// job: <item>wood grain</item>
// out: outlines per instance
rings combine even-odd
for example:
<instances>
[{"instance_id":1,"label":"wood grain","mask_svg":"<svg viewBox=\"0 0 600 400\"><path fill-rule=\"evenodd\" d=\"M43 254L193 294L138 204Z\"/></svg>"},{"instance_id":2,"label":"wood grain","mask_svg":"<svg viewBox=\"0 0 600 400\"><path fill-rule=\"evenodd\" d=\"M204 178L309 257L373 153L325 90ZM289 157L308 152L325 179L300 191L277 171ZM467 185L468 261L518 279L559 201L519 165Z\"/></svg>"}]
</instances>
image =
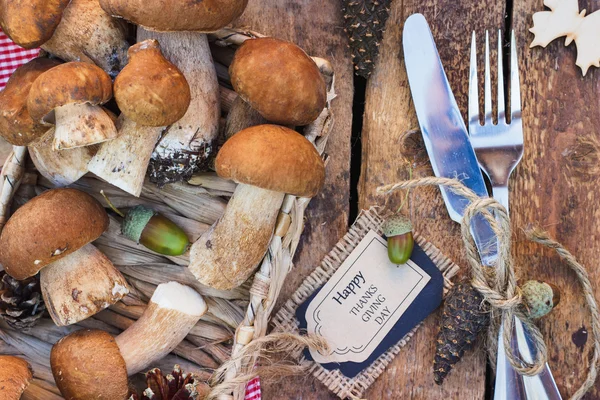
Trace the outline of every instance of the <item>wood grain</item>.
<instances>
[{"instance_id":1,"label":"wood grain","mask_svg":"<svg viewBox=\"0 0 600 400\"><path fill-rule=\"evenodd\" d=\"M399 193L389 197L377 196L376 191L377 186L413 177L428 176L433 174L419 134L410 131L418 127L403 61L402 30L405 19L416 11L424 14L430 25L451 86L464 116L466 112L468 85L469 49L472 29L482 38L486 29L496 30L504 25L504 2L482 4L475 0L468 0L459 2L438 0L414 1L405 0L392 2L391 13L376 69L368 82L362 136L362 167L359 188L359 208L366 208L377 204L395 210L401 204L404 194ZM439 314L428 317L424 325L367 393L366 397L376 399L483 399L485 394L486 363L482 352L469 352L440 388L433 382L432 365ZM412 191L403 212L408 213L419 232L461 266L465 266L460 239L459 226L450 220L438 189L429 188Z\"/></svg>"},{"instance_id":2,"label":"wood grain","mask_svg":"<svg viewBox=\"0 0 600 400\"><path fill-rule=\"evenodd\" d=\"M515 3L513 24L518 40L522 88L525 149L524 157L513 178L511 190L511 212L515 229L534 223L548 230L553 237L565 245L587 269L593 284L600 281L599 261L600 229L598 223L599 215L600 183L598 179L600 154L600 70L592 67L584 78L579 68L575 66L575 46L564 47L564 39L557 39L546 48L528 49L534 35L528 32L532 25L532 13L543 10L542 1L526 0ZM514 251L521 276L525 279L534 278L547 280L559 286L562 292L561 304L541 324L548 348L551 368L563 398L569 398L581 384L587 372L591 348L589 339L585 346L581 346L585 341L579 331L581 327L589 328L589 315L585 307L582 292L574 277L551 251L541 249L538 245L526 242L521 231L516 229ZM588 0L579 2L580 9L588 9L588 14L599 9L600 2ZM600 397L599 384L586 398L595 399ZM600 290L596 289L596 299L600 294Z\"/></svg>"},{"instance_id":3,"label":"wood grain","mask_svg":"<svg viewBox=\"0 0 600 400\"><path fill-rule=\"evenodd\" d=\"M235 25L239 27L247 27L258 32L294 42L312 56L322 57L331 61L336 73L336 81L335 86L338 96L333 102L333 111L335 115L335 126L328 143L326 151L329 155L326 183L322 192L312 201L307 213L307 222L302 240L295 261L295 268L289 276L280 296L280 304L288 298L320 262L322 258L346 232L348 223L349 195L350 140L351 132L353 84L351 58L346 46L346 40L342 27L342 17L338 0L250 0L246 11ZM263 383L264 399L323 399L334 398L325 387L311 378L295 377L271 384Z\"/></svg>"}]
</instances>

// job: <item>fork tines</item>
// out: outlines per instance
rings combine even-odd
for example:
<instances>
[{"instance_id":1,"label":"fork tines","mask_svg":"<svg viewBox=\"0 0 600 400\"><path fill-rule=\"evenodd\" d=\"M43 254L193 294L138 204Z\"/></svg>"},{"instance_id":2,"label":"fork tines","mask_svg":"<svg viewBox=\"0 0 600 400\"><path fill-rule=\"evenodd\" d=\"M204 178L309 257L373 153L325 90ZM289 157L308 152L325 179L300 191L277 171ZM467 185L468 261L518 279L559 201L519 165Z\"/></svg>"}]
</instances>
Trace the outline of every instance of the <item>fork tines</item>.
<instances>
[{"instance_id":1,"label":"fork tines","mask_svg":"<svg viewBox=\"0 0 600 400\"><path fill-rule=\"evenodd\" d=\"M493 120L490 64L489 37L488 30L486 33L485 61L484 92L484 118L481 122L479 110L479 101L476 40L475 31L472 35L470 66L469 99L468 117L470 125L478 124L482 125L491 124ZM521 115L521 101L519 88L520 84L519 79L517 54L514 30L511 34L510 63L510 111L510 120L520 119ZM506 115L506 106L504 90L504 78L502 57L503 51L501 31L499 29L498 34L498 67L497 90L498 108L497 119L499 124L504 123L508 123L508 119Z\"/></svg>"}]
</instances>

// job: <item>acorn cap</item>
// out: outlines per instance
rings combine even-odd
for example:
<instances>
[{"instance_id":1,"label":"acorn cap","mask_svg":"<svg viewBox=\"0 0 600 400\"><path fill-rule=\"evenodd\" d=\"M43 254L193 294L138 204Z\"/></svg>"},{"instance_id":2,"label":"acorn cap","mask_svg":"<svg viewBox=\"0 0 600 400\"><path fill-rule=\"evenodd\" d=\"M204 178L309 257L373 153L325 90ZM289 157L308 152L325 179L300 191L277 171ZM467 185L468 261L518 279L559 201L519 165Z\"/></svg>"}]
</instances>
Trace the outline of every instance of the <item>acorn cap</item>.
<instances>
[{"instance_id":1,"label":"acorn cap","mask_svg":"<svg viewBox=\"0 0 600 400\"><path fill-rule=\"evenodd\" d=\"M63 106L81 104L100 105L109 101L112 96L112 81L108 74L98 67L92 64L80 62L69 62L55 67L40 75L31 88L28 100L28 109L32 119L40 123L54 123L54 109Z\"/></svg>"},{"instance_id":2,"label":"acorn cap","mask_svg":"<svg viewBox=\"0 0 600 400\"><path fill-rule=\"evenodd\" d=\"M46 266L76 251L99 237L108 227L109 222L107 213L98 201L86 193L73 189L52 189L32 199L14 213L5 226L0 235L0 261L7 273L16 279L21 280L33 276Z\"/></svg>"},{"instance_id":3,"label":"acorn cap","mask_svg":"<svg viewBox=\"0 0 600 400\"><path fill-rule=\"evenodd\" d=\"M48 131L48 127L33 121L28 111L27 105L27 101L30 90L35 80L43 73L60 64L57 60L53 60L45 58L36 58L18 68L9 79L4 90L0 91L0 133L10 144L18 146L26 146L40 138Z\"/></svg>"},{"instance_id":4,"label":"acorn cap","mask_svg":"<svg viewBox=\"0 0 600 400\"><path fill-rule=\"evenodd\" d=\"M165 126L175 123L185 115L191 100L191 96L189 84L181 71L164 57L156 40L145 40L129 48L129 62L116 78L114 85L114 95L120 110L129 118L139 124L146 126Z\"/></svg>"},{"instance_id":5,"label":"acorn cap","mask_svg":"<svg viewBox=\"0 0 600 400\"><path fill-rule=\"evenodd\" d=\"M72 0L42 0L12 1L6 0L0 2L0 20L2 29L11 40L20 46L26 48L33 48L38 47L50 39L54 33L62 18L63 11L69 4Z\"/></svg>"},{"instance_id":6,"label":"acorn cap","mask_svg":"<svg viewBox=\"0 0 600 400\"><path fill-rule=\"evenodd\" d=\"M79 330L63 338L53 346L50 356L51 367L57 385L63 396L67 399L103 399L108 400L125 399L129 391L126 365L119 348L114 338L106 332L98 330Z\"/></svg>"},{"instance_id":7,"label":"acorn cap","mask_svg":"<svg viewBox=\"0 0 600 400\"><path fill-rule=\"evenodd\" d=\"M302 49L290 42L272 38L247 39L236 52L232 63L229 69L232 84L236 92L268 121L285 125L306 125L312 122L320 115L326 104L327 96L327 90L325 82L316 64Z\"/></svg>"},{"instance_id":8,"label":"acorn cap","mask_svg":"<svg viewBox=\"0 0 600 400\"><path fill-rule=\"evenodd\" d=\"M30 383L33 378L33 372L29 363L22 359L17 357L0 355L0 398L8 400L19 399Z\"/></svg>"},{"instance_id":9,"label":"acorn cap","mask_svg":"<svg viewBox=\"0 0 600 400\"><path fill-rule=\"evenodd\" d=\"M402 235L412 231L413 227L411 222L408 218L404 216L399 214L395 214L387 219L382 226L382 230L385 236L389 238L390 237Z\"/></svg>"},{"instance_id":10,"label":"acorn cap","mask_svg":"<svg viewBox=\"0 0 600 400\"><path fill-rule=\"evenodd\" d=\"M143 231L149 222L157 213L153 210L143 206L139 205L128 210L125 216L125 218L122 224L122 231L123 235L139 244L140 239Z\"/></svg>"},{"instance_id":11,"label":"acorn cap","mask_svg":"<svg viewBox=\"0 0 600 400\"><path fill-rule=\"evenodd\" d=\"M560 301L560 292L556 286L541 281L533 280L528 281L521 287L524 305L526 306L528 316L533 319L538 319L551 312L553 308L557 306Z\"/></svg>"},{"instance_id":12,"label":"acorn cap","mask_svg":"<svg viewBox=\"0 0 600 400\"><path fill-rule=\"evenodd\" d=\"M221 29L241 15L246 7L248 0L213 0L191 1L147 0L100 0L101 7L110 15L123 18L143 27L149 28L151 30L164 32L169 31L187 31L212 32Z\"/></svg>"},{"instance_id":13,"label":"acorn cap","mask_svg":"<svg viewBox=\"0 0 600 400\"><path fill-rule=\"evenodd\" d=\"M259 125L242 130L230 138L220 150L216 158L216 169L219 176L226 179L231 179L237 182L273 191L286 193L301 197L314 197L324 185L325 169L323 161L313 144L300 134L288 128L275 125Z\"/></svg>"}]
</instances>

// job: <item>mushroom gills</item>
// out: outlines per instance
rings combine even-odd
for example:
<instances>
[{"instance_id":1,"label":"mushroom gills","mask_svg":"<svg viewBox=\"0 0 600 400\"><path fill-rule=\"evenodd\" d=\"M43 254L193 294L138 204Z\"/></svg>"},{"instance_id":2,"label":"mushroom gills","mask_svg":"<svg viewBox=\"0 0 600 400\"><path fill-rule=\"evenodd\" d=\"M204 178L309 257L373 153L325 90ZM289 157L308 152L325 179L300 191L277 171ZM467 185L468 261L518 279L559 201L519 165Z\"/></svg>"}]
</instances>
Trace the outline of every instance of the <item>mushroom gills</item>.
<instances>
[{"instance_id":1,"label":"mushroom gills","mask_svg":"<svg viewBox=\"0 0 600 400\"><path fill-rule=\"evenodd\" d=\"M119 135L112 119L102 107L93 105L88 103L83 104L69 104L59 107L54 110L55 122L56 128L54 142L54 149L59 150L87 146L94 144L101 143L115 138Z\"/></svg>"},{"instance_id":2,"label":"mushroom gills","mask_svg":"<svg viewBox=\"0 0 600 400\"><path fill-rule=\"evenodd\" d=\"M189 269L201 283L219 289L228 290L239 286L250 277L266 253L285 194L245 184L238 184L222 218L193 245L191 249Z\"/></svg>"}]
</instances>

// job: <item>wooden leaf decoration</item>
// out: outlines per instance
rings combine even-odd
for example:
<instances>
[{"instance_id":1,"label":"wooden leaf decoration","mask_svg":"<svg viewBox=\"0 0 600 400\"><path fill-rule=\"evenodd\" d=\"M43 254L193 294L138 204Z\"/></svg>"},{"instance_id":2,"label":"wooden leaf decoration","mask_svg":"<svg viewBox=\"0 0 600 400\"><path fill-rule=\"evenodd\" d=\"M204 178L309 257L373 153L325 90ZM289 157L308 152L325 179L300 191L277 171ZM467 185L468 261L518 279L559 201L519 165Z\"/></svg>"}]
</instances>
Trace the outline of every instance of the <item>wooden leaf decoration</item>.
<instances>
[{"instance_id":1,"label":"wooden leaf decoration","mask_svg":"<svg viewBox=\"0 0 600 400\"><path fill-rule=\"evenodd\" d=\"M565 36L565 45L568 45L575 40L578 54L576 63L581 69L584 77L590 66L600 67L600 10L586 16L586 10L579 11L578 0L545 0L543 4L551 10L538 12L533 15L534 26L529 30L536 36L529 47L541 46L545 47L554 39Z\"/></svg>"}]
</instances>

